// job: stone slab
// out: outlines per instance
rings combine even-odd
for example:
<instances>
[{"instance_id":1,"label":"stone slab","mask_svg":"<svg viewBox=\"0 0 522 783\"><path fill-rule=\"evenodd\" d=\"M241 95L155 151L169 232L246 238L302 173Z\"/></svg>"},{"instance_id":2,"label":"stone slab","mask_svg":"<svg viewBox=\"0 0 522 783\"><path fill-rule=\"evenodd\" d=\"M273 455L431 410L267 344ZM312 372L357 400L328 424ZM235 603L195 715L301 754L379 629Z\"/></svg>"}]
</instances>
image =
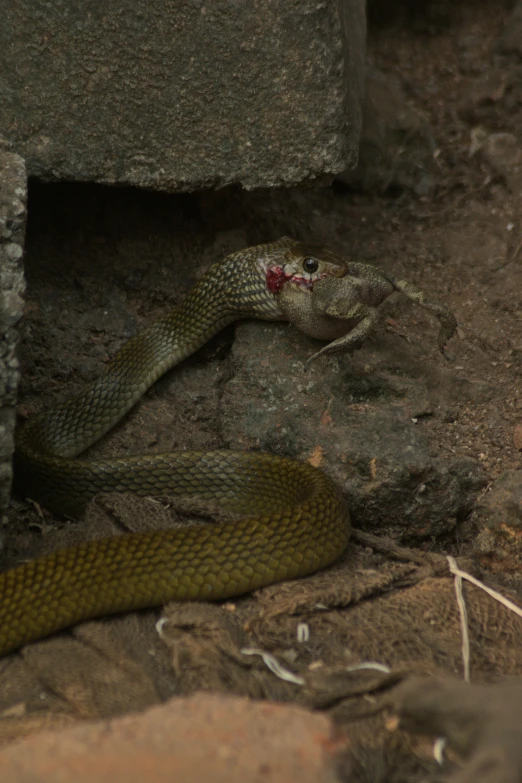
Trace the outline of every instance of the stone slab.
<instances>
[{"instance_id":1,"label":"stone slab","mask_svg":"<svg viewBox=\"0 0 522 783\"><path fill-rule=\"evenodd\" d=\"M23 302L22 298L25 288L22 260L25 230L27 186L25 164L23 158L9 150L9 146L0 138L0 517L7 505L11 486L12 472L11 462L13 450L13 440L16 411L16 395L19 378L19 370L16 350L18 339L17 324L22 315Z\"/></svg>"},{"instance_id":2,"label":"stone slab","mask_svg":"<svg viewBox=\"0 0 522 783\"><path fill-rule=\"evenodd\" d=\"M213 782L220 783L335 783L334 756L336 746L330 721L326 716L291 706L254 702L244 699L205 694L180 698L141 714L114 720L81 725L58 732L39 734L0 752L0 772L3 783L71 783L107 783L122 779L131 783Z\"/></svg>"},{"instance_id":3,"label":"stone slab","mask_svg":"<svg viewBox=\"0 0 522 783\"><path fill-rule=\"evenodd\" d=\"M102 0L71 4L65 0L3 0L0 33L0 130L26 159L29 173L48 180L58 179L126 184L173 192L239 183L247 189L293 185L343 171L356 162L360 127L365 47L365 1L361 0L254 0L244 3L233 0L115 0L108 5Z\"/></svg>"}]
</instances>

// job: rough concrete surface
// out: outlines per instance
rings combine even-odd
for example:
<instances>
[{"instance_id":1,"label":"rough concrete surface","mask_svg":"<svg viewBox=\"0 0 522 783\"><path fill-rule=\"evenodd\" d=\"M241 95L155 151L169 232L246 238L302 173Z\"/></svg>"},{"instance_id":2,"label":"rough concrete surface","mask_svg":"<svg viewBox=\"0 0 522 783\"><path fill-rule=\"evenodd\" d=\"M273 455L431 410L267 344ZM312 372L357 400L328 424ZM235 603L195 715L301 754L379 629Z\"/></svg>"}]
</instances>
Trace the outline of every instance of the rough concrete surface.
<instances>
[{"instance_id":1,"label":"rough concrete surface","mask_svg":"<svg viewBox=\"0 0 522 783\"><path fill-rule=\"evenodd\" d=\"M20 156L9 151L8 145L0 139L0 516L8 504L12 476L11 461L13 450L13 435L14 431L16 395L19 378L18 362L15 353L18 340L18 333L16 326L22 314L24 286L24 278L22 262L26 212L25 205L27 194L25 164Z\"/></svg>"},{"instance_id":2,"label":"rough concrete surface","mask_svg":"<svg viewBox=\"0 0 522 783\"><path fill-rule=\"evenodd\" d=\"M102 0L92 0L88 5L49 0L36 5L30 0L7 0L3 7L0 35L0 129L26 158L29 173L46 178L130 184L173 192L240 183L247 188L288 185L339 172L356 163L365 49L365 0L253 0L247 3L218 0L208 4L200 0L117 0L107 6Z\"/></svg>"},{"instance_id":3,"label":"rough concrete surface","mask_svg":"<svg viewBox=\"0 0 522 783\"><path fill-rule=\"evenodd\" d=\"M119 780L136 783L151 779L158 783L211 781L215 783L332 783L337 780L332 761L332 753L335 749L329 718L295 707L251 702L243 699L201 694L191 698L181 698L137 716L75 727L60 733L41 734L3 751L0 755L0 775L3 783L66 783L107 783Z\"/></svg>"}]
</instances>

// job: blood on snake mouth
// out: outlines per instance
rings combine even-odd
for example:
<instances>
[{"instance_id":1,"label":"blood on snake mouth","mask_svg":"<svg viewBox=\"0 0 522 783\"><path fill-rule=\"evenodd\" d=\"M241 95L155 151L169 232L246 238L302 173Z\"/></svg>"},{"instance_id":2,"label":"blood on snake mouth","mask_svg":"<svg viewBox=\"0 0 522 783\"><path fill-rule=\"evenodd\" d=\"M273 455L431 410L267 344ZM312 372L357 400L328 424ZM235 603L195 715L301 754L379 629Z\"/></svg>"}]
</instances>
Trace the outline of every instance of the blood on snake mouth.
<instances>
[{"instance_id":1,"label":"blood on snake mouth","mask_svg":"<svg viewBox=\"0 0 522 783\"><path fill-rule=\"evenodd\" d=\"M326 275L317 275L313 280L309 277L305 277L299 274L287 274L283 266L266 267L266 281L268 290L274 294L278 294L284 283L291 280L305 290L311 290L314 282Z\"/></svg>"},{"instance_id":2,"label":"blood on snake mouth","mask_svg":"<svg viewBox=\"0 0 522 783\"><path fill-rule=\"evenodd\" d=\"M266 268L266 282L269 291L274 294L278 293L284 283L290 277L284 273L282 266L276 266Z\"/></svg>"}]
</instances>

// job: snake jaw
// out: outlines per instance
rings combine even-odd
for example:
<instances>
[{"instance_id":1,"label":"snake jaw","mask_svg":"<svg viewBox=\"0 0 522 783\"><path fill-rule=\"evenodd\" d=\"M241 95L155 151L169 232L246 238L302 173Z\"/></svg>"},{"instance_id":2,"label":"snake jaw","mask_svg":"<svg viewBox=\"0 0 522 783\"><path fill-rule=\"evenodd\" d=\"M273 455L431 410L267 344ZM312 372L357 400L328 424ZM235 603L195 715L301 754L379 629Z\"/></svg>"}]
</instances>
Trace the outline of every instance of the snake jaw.
<instances>
[{"instance_id":1,"label":"snake jaw","mask_svg":"<svg viewBox=\"0 0 522 783\"><path fill-rule=\"evenodd\" d=\"M315 283L327 277L343 277L346 273L346 267L342 260L325 248L300 243L287 237L283 238L271 246L272 254L261 253L256 262L265 278L267 291L274 296L279 295L286 282L303 291L311 292ZM316 271L307 271L303 266L303 262L312 257L316 262Z\"/></svg>"},{"instance_id":2,"label":"snake jaw","mask_svg":"<svg viewBox=\"0 0 522 783\"><path fill-rule=\"evenodd\" d=\"M292 282L305 290L311 290L315 279L319 279L325 275L316 275L314 280L309 276L306 277L296 271L292 265L282 265L278 264L276 265L263 267L266 279L267 290L276 296L281 290L284 284L288 282Z\"/></svg>"},{"instance_id":3,"label":"snake jaw","mask_svg":"<svg viewBox=\"0 0 522 783\"><path fill-rule=\"evenodd\" d=\"M265 267L266 282L268 290L275 295L280 292L284 284L288 282L293 284L306 291L312 291L314 283L329 276L328 272L323 272L310 275L304 275L292 265L276 265Z\"/></svg>"},{"instance_id":4,"label":"snake jaw","mask_svg":"<svg viewBox=\"0 0 522 783\"><path fill-rule=\"evenodd\" d=\"M267 288L273 294L278 294L287 279L284 270L281 266L275 266L273 267L267 267L265 271Z\"/></svg>"},{"instance_id":5,"label":"snake jaw","mask_svg":"<svg viewBox=\"0 0 522 783\"><path fill-rule=\"evenodd\" d=\"M322 273L316 274L309 276L305 276L301 273L295 272L292 274L287 276L287 280L302 289L306 291L311 291L315 282L327 276L326 273Z\"/></svg>"}]
</instances>

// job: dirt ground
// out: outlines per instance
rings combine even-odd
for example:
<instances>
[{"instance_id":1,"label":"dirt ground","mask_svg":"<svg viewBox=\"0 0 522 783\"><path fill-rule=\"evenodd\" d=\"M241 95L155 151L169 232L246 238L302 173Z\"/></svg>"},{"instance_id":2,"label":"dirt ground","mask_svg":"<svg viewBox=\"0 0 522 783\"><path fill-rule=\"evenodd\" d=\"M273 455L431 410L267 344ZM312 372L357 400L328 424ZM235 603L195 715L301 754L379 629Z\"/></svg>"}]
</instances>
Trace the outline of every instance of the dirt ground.
<instances>
[{"instance_id":1,"label":"dirt ground","mask_svg":"<svg viewBox=\"0 0 522 783\"><path fill-rule=\"evenodd\" d=\"M380 149L368 144L369 163L387 169L370 190L344 182L308 191L245 193L232 189L217 193L171 196L91 186L31 184L26 262L28 293L21 351L22 379L19 414L23 418L82 387L96 376L107 359L134 331L178 302L215 259L244 246L287 235L326 244L350 258L378 264L397 277L406 278L453 309L459 322L458 335L448 347L452 359L447 365L436 351L434 322L417 309L398 301L390 309L386 334L375 344L381 353L390 343L418 353L427 368L451 378L452 389L468 390L445 395L443 404L414 415L436 458L470 460L480 477L473 486L473 499L439 537L433 532L414 541L421 551L474 557L503 583L520 592L519 567L520 512L508 495L500 512L507 515L501 560L487 538L499 532L476 511L503 473L521 469L522 429L522 135L522 23L516 50L516 24L505 25L514 3L473 0L457 3L426 3L422 13L410 5L373 3L370 9L369 67L384 76L417 119L419 132L390 126ZM125 422L97 448L95 454L230 446L220 415L223 390L235 374L234 339L243 334L231 327L153 389ZM43 539L68 525L16 496L3 533L5 565L38 549ZM361 510L361 526L368 529L371 524ZM410 171L413 157L420 178Z\"/></svg>"}]
</instances>

